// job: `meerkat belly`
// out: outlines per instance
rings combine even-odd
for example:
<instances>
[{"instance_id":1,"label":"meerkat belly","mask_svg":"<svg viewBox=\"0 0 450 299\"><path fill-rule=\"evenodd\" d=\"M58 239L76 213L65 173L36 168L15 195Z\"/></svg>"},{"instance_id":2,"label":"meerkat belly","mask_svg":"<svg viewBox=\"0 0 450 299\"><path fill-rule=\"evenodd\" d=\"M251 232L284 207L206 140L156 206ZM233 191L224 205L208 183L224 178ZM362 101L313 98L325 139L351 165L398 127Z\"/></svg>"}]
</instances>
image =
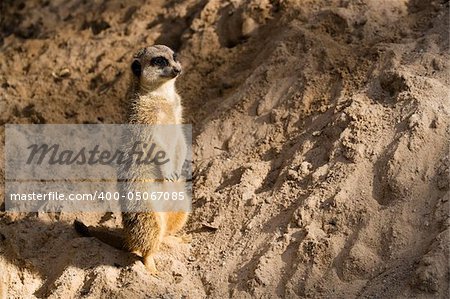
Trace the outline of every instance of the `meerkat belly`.
<instances>
[{"instance_id":1,"label":"meerkat belly","mask_svg":"<svg viewBox=\"0 0 450 299\"><path fill-rule=\"evenodd\" d=\"M173 107L170 105L164 105L166 106L161 106L159 110L158 108L157 115L158 123L165 124L175 124L176 122L176 115L175 115Z\"/></svg>"},{"instance_id":2,"label":"meerkat belly","mask_svg":"<svg viewBox=\"0 0 450 299\"><path fill-rule=\"evenodd\" d=\"M124 227L127 232L126 237L126 247L131 251L137 250L143 252L149 250L154 244L159 242L162 237L166 229L166 215L162 212L144 212L142 213L124 213L123 216Z\"/></svg>"}]
</instances>

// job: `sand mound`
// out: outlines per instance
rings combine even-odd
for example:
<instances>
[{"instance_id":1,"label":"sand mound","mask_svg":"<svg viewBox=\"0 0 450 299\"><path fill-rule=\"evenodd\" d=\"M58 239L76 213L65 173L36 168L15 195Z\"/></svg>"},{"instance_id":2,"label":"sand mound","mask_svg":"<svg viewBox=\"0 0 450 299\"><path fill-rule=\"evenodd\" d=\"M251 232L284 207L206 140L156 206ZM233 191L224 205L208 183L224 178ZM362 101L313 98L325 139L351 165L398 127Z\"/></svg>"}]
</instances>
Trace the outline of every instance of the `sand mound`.
<instances>
[{"instance_id":1,"label":"sand mound","mask_svg":"<svg viewBox=\"0 0 450 299\"><path fill-rule=\"evenodd\" d=\"M0 291L14 297L68 297L139 298L161 296L165 298L234 297L238 298L309 297L345 298L448 297L449 211L449 43L449 1L414 0L306 1L155 1L151 4L132 1L127 7L118 1L71 1L3 1L0 37L0 123L120 123L124 121L124 97L131 54L145 44L164 43L179 51L185 74L177 83L186 107L186 121L194 124L194 212L186 229L194 237L191 245L166 244L155 260L162 271L160 279L148 275L142 263L129 254L114 249L94 239L77 236L70 223L77 217L88 223L114 228L120 225L120 216L59 214L0 215Z\"/></svg>"}]
</instances>

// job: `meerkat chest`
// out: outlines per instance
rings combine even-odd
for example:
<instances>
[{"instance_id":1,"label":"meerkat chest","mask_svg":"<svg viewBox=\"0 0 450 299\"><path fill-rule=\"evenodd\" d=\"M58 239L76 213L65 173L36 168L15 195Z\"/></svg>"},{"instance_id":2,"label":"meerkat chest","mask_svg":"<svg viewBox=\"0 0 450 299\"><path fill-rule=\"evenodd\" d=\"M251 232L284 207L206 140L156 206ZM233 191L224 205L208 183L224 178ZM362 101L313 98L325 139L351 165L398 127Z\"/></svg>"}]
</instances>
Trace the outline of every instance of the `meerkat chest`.
<instances>
[{"instance_id":1,"label":"meerkat chest","mask_svg":"<svg viewBox=\"0 0 450 299\"><path fill-rule=\"evenodd\" d=\"M180 104L158 95L150 94L151 95L142 96L140 99L140 104L138 108L137 115L139 119L138 122L140 123L153 124L180 124L182 115L182 109Z\"/></svg>"},{"instance_id":2,"label":"meerkat chest","mask_svg":"<svg viewBox=\"0 0 450 299\"><path fill-rule=\"evenodd\" d=\"M171 80L151 92L151 96L157 98L161 99L165 104L165 108L159 113L165 113L170 114L173 121L172 123L179 124L182 122L182 114L181 99L176 91L175 84L175 80Z\"/></svg>"},{"instance_id":3,"label":"meerkat chest","mask_svg":"<svg viewBox=\"0 0 450 299\"><path fill-rule=\"evenodd\" d=\"M152 124L182 124L182 113L181 98L177 93L175 87L175 80L173 79L165 83L154 89L143 89L143 92L140 94L135 107L135 121L139 123Z\"/></svg>"}]
</instances>

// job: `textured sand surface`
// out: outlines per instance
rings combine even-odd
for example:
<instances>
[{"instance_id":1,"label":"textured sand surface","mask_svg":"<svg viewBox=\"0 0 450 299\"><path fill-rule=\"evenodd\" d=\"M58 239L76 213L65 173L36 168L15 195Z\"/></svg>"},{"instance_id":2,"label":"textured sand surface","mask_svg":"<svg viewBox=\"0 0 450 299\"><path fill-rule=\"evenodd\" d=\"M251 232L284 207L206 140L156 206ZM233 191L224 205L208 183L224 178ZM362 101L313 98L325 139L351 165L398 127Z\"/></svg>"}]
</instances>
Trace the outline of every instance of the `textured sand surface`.
<instances>
[{"instance_id":1,"label":"textured sand surface","mask_svg":"<svg viewBox=\"0 0 450 299\"><path fill-rule=\"evenodd\" d=\"M126 6L118 1L0 1L0 123L122 123L124 119L124 99L132 53L141 47L155 43L168 45L177 50L185 70L177 85L186 107L186 122L194 124L194 211L185 231L193 236L192 244L180 245L168 242L155 259L162 276L151 277L137 258L93 239L78 236L71 226L76 217L89 224L120 228L120 215L74 214L13 214L0 212L0 296L7 294L12 298L230 298L449 298L449 111L449 1L436 0L350 0L150 1L128 1ZM3 149L5 128L0 129L0 141ZM4 165L4 149L0 150L0 165ZM0 181L4 182L4 170L0 169Z\"/></svg>"}]
</instances>

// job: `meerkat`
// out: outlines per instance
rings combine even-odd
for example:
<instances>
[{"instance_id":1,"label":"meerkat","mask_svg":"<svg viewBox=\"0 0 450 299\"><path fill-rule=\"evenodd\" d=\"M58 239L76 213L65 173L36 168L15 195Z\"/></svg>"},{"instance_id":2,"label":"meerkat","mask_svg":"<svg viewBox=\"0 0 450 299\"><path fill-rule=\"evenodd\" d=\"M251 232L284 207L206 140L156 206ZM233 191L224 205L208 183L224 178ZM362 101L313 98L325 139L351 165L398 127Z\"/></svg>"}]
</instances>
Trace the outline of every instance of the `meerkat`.
<instances>
[{"instance_id":1,"label":"meerkat","mask_svg":"<svg viewBox=\"0 0 450 299\"><path fill-rule=\"evenodd\" d=\"M127 92L128 112L128 123L141 125L182 125L182 112L181 98L175 89L175 82L181 71L181 65L174 52L169 47L162 45L155 45L139 50L134 56L131 65L131 81ZM187 221L188 211L152 211L144 212L122 211L122 221L124 229L124 239L112 245L141 255L144 264L150 273L154 274L158 273L154 260L154 256L164 238L175 234L180 231ZM182 169L186 156L187 149L185 137L181 129L177 126L176 130L171 132L171 136L164 136L164 129L161 134L153 130L150 139L168 154L170 162L157 167L153 165L131 165L128 169L123 168L118 171L129 180L120 186L120 191L124 193L136 191L136 182L159 176L163 179L162 185L168 181L177 181L181 176ZM75 221L75 229L83 235L94 235L81 222ZM189 238L179 239L179 241L188 241ZM148 136L136 136L144 139Z\"/></svg>"},{"instance_id":2,"label":"meerkat","mask_svg":"<svg viewBox=\"0 0 450 299\"><path fill-rule=\"evenodd\" d=\"M130 105L128 118L129 124L166 125L182 125L182 112L181 99L175 88L175 80L181 72L181 65L177 59L176 54L168 47L161 45L156 45L142 49L135 54L131 67L132 73L132 78L128 93L128 101ZM188 212L152 212L130 213L124 212L122 216L125 233L125 247L132 252L138 252L142 254L144 264L150 272L157 273L154 258L163 238L168 235L172 235L176 233L183 227L187 220ZM184 136L181 131L177 131L177 136L159 136L155 133L151 138L172 158L170 163L166 163L158 169L162 178L172 181L180 177L187 150ZM134 179L148 178L150 174L145 172L155 171L155 169L147 169L143 169L128 171Z\"/></svg>"}]
</instances>

